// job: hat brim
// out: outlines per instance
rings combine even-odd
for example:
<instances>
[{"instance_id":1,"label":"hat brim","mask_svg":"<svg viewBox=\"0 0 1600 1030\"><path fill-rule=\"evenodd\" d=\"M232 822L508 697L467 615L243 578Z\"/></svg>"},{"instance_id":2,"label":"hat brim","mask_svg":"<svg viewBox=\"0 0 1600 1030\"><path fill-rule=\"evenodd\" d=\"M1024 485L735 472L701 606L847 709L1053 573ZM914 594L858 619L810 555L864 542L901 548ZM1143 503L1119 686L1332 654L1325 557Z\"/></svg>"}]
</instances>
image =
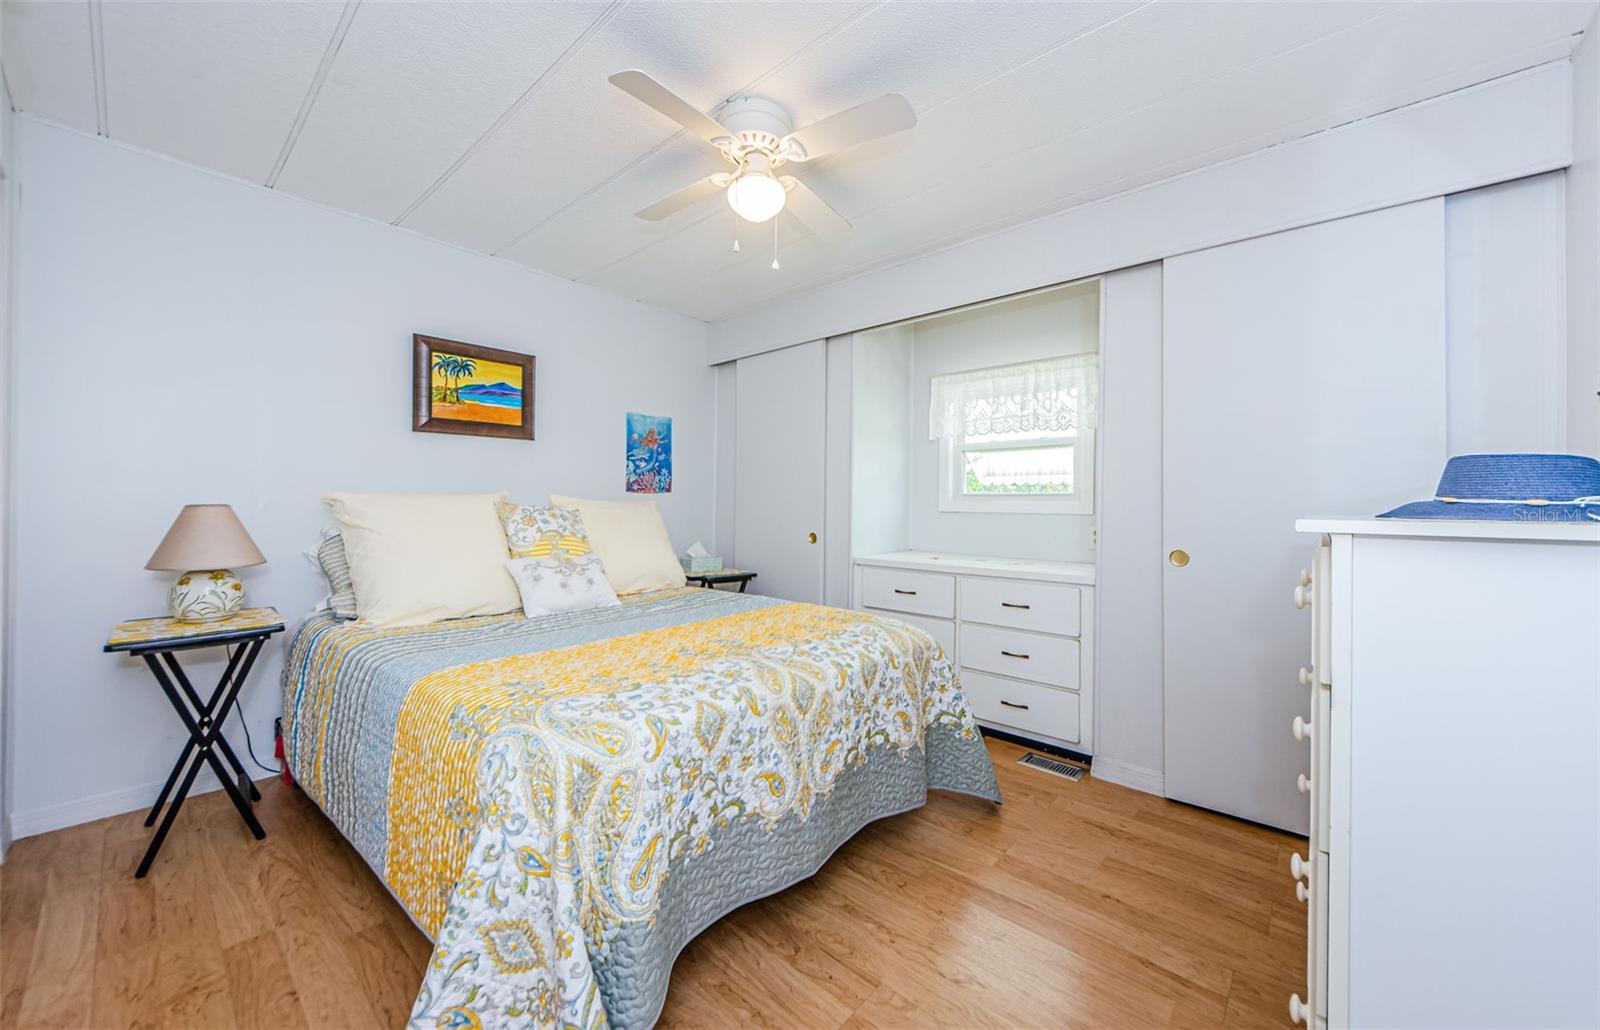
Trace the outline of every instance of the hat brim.
<instances>
[{"instance_id":1,"label":"hat brim","mask_svg":"<svg viewBox=\"0 0 1600 1030\"><path fill-rule=\"evenodd\" d=\"M1428 500L1408 503L1378 515L1379 518L1533 522L1584 523L1595 521L1584 509L1574 505L1551 505L1463 503L1454 503L1435 500Z\"/></svg>"}]
</instances>

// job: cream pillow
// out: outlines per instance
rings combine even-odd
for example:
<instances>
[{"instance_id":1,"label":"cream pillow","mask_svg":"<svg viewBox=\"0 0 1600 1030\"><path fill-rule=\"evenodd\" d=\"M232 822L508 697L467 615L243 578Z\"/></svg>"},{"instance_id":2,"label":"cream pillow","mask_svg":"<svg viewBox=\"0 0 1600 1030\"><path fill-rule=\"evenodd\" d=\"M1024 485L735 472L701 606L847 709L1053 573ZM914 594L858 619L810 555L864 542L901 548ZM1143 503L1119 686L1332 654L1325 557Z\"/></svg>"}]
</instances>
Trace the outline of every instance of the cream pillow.
<instances>
[{"instance_id":1,"label":"cream pillow","mask_svg":"<svg viewBox=\"0 0 1600 1030\"><path fill-rule=\"evenodd\" d=\"M433 495L330 493L323 496L339 523L360 619L385 626L420 625L444 619L502 613L522 607L517 586L505 566L509 553L496 506L505 494Z\"/></svg>"},{"instance_id":2,"label":"cream pillow","mask_svg":"<svg viewBox=\"0 0 1600 1030\"><path fill-rule=\"evenodd\" d=\"M684 574L657 505L652 501L603 501L551 495L550 506L578 511L594 550L600 557L607 577L616 593L620 595L685 584ZM361 586L357 583L358 598Z\"/></svg>"}]
</instances>

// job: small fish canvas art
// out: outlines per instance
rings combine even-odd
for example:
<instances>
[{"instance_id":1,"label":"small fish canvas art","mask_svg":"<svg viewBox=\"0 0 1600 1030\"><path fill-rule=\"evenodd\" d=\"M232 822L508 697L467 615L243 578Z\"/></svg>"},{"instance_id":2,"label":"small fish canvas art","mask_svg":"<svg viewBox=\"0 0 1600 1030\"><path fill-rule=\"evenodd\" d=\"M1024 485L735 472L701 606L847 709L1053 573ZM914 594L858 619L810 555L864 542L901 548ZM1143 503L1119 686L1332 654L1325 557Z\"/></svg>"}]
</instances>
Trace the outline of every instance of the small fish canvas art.
<instances>
[{"instance_id":1,"label":"small fish canvas art","mask_svg":"<svg viewBox=\"0 0 1600 1030\"><path fill-rule=\"evenodd\" d=\"M534 358L529 355L418 335L414 337L414 430L527 439L533 439L532 394Z\"/></svg>"},{"instance_id":2,"label":"small fish canvas art","mask_svg":"<svg viewBox=\"0 0 1600 1030\"><path fill-rule=\"evenodd\" d=\"M672 418L629 412L626 416L626 467L625 490L631 493L661 493L672 492Z\"/></svg>"}]
</instances>

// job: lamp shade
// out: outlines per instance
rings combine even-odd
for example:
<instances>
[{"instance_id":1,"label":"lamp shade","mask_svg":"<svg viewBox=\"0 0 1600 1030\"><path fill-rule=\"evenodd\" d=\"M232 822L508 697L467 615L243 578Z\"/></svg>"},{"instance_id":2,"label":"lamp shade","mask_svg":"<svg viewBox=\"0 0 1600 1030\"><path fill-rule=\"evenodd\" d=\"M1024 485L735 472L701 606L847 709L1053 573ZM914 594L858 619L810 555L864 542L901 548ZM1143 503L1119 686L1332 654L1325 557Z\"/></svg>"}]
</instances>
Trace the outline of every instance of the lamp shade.
<instances>
[{"instance_id":1,"label":"lamp shade","mask_svg":"<svg viewBox=\"0 0 1600 1030\"><path fill-rule=\"evenodd\" d=\"M265 559L230 506L225 504L185 505L145 567L151 570L179 571L228 569L265 564Z\"/></svg>"}]
</instances>

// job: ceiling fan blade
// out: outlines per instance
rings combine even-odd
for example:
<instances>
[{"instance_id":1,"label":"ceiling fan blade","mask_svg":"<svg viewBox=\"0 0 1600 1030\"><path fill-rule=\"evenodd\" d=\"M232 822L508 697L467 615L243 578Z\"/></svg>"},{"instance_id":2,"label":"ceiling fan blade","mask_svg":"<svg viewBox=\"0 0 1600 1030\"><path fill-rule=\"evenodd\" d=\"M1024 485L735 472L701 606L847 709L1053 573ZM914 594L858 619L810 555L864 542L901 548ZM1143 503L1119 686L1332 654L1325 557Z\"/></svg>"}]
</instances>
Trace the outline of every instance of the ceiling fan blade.
<instances>
[{"instance_id":1,"label":"ceiling fan blade","mask_svg":"<svg viewBox=\"0 0 1600 1030\"><path fill-rule=\"evenodd\" d=\"M647 207L636 212L635 217L651 221L660 221L690 207L706 198L723 191L725 187L717 184L713 178L707 178L692 184Z\"/></svg>"},{"instance_id":2,"label":"ceiling fan blade","mask_svg":"<svg viewBox=\"0 0 1600 1030\"><path fill-rule=\"evenodd\" d=\"M866 141L911 128L916 124L916 113L901 93L890 93L833 115L796 130L787 139L796 142L804 152L804 156L795 156L794 160L809 160L831 154Z\"/></svg>"},{"instance_id":3,"label":"ceiling fan blade","mask_svg":"<svg viewBox=\"0 0 1600 1030\"><path fill-rule=\"evenodd\" d=\"M642 71L631 68L609 76L610 83L709 142L719 138L731 138L735 135Z\"/></svg>"},{"instance_id":4,"label":"ceiling fan blade","mask_svg":"<svg viewBox=\"0 0 1600 1030\"><path fill-rule=\"evenodd\" d=\"M799 221L818 235L824 237L834 236L849 230L852 226L842 215L802 182L786 175L782 180L788 188L786 207Z\"/></svg>"}]
</instances>

